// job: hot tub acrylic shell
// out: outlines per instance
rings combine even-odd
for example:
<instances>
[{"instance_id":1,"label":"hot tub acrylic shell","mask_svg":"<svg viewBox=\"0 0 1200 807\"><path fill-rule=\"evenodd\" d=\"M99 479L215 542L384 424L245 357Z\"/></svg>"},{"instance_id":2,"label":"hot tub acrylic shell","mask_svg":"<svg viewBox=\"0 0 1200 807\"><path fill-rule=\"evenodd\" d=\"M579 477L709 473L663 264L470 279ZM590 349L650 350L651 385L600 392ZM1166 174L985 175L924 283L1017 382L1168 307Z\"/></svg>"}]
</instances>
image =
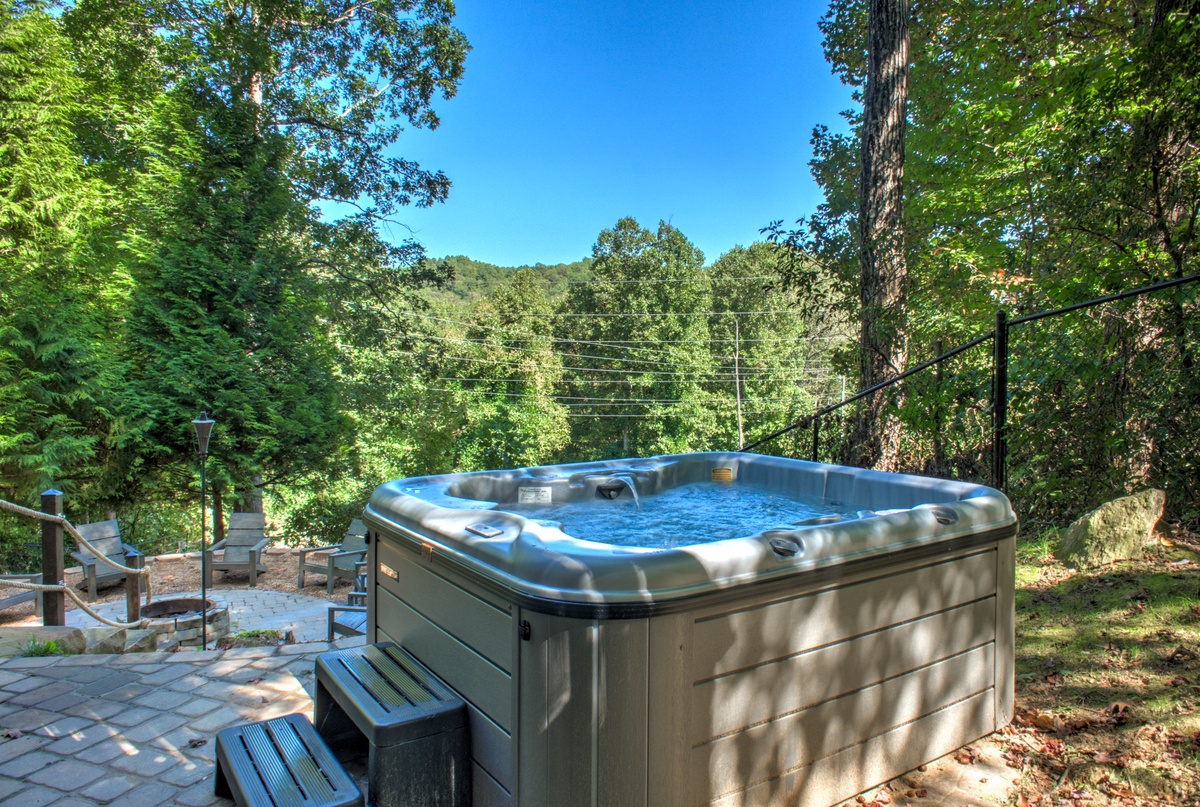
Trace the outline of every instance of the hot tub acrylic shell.
<instances>
[{"instance_id":1,"label":"hot tub acrylic shell","mask_svg":"<svg viewBox=\"0 0 1200 807\"><path fill-rule=\"evenodd\" d=\"M739 453L709 453L408 479L379 486L364 515L371 528L368 640L400 643L454 687L469 704L474 790L476 805L827 805L852 796L1006 725L1013 716L1013 552L1017 523L1004 496L986 487ZM525 488L562 489L561 496L590 495L605 480L631 473L643 495L673 485L711 479L716 471L733 480L852 503L880 514L838 523L773 529L757 535L663 551L584 542L501 509ZM466 529L481 523L500 531L489 538Z\"/></svg>"}]
</instances>

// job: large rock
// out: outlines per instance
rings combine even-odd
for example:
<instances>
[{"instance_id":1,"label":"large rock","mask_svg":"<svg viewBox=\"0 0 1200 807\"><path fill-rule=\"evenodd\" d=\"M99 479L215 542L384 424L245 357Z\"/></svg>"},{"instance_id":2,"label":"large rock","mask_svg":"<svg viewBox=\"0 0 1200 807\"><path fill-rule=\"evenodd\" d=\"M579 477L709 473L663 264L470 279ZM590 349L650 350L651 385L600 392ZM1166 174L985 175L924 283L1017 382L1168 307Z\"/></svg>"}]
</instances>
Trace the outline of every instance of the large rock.
<instances>
[{"instance_id":1,"label":"large rock","mask_svg":"<svg viewBox=\"0 0 1200 807\"><path fill-rule=\"evenodd\" d=\"M1151 489L1104 504L1086 514L1070 525L1055 554L1066 565L1086 570L1119 560L1141 557L1142 549L1153 542L1153 529L1162 515L1165 502L1165 493L1161 490Z\"/></svg>"}]
</instances>

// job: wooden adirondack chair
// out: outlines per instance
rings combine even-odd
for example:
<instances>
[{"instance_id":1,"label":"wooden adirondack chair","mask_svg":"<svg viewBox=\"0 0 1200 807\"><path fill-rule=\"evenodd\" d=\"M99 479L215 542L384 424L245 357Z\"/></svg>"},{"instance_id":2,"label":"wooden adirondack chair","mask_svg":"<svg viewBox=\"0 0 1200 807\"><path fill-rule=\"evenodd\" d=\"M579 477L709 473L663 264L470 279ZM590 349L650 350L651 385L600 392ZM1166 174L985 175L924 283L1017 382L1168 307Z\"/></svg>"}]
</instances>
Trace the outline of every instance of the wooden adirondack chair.
<instances>
[{"instance_id":1,"label":"wooden adirondack chair","mask_svg":"<svg viewBox=\"0 0 1200 807\"><path fill-rule=\"evenodd\" d=\"M347 594L347 605L334 605L329 608L328 617L328 641L333 642L336 634L351 636L366 634L367 610L366 604L367 592L367 582L366 561L359 561L356 565L356 575L352 591Z\"/></svg>"},{"instance_id":2,"label":"wooden adirondack chair","mask_svg":"<svg viewBox=\"0 0 1200 807\"><path fill-rule=\"evenodd\" d=\"M126 553L135 554L137 567L141 568L144 564L144 556L130 545L123 543L120 536L118 523L116 519L107 521L80 525L76 527L81 536L91 544L104 556L122 566L126 565ZM88 590L87 601L93 603L96 599L98 586L125 580L127 574L99 560L89 551L79 544L78 550L71 553L72 558L79 562L85 575ZM142 579L139 590L144 592L146 582Z\"/></svg>"},{"instance_id":3,"label":"wooden adirondack chair","mask_svg":"<svg viewBox=\"0 0 1200 807\"><path fill-rule=\"evenodd\" d=\"M298 550L298 588L303 589L306 572L318 573L326 576L327 592L332 595L337 577L353 581L356 576L356 563L364 559L367 551L366 537L367 529L362 519L353 519L340 545L306 548Z\"/></svg>"},{"instance_id":4,"label":"wooden adirondack chair","mask_svg":"<svg viewBox=\"0 0 1200 807\"><path fill-rule=\"evenodd\" d=\"M42 592L22 589L0 585L0 610L15 606L25 602L33 601L35 605L35 615L40 618L42 614ZM42 573L34 574L11 574L0 575L0 580L10 580L38 584L42 584Z\"/></svg>"},{"instance_id":5,"label":"wooden adirondack chair","mask_svg":"<svg viewBox=\"0 0 1200 807\"><path fill-rule=\"evenodd\" d=\"M261 513L233 513L230 517L225 539L210 546L206 553L206 586L212 586L212 573L214 569L227 574L232 571L244 572L249 576L249 587L256 587L257 574L268 571L261 559L262 552L269 540L265 533L265 516ZM216 551L224 551L220 559L215 558Z\"/></svg>"}]
</instances>

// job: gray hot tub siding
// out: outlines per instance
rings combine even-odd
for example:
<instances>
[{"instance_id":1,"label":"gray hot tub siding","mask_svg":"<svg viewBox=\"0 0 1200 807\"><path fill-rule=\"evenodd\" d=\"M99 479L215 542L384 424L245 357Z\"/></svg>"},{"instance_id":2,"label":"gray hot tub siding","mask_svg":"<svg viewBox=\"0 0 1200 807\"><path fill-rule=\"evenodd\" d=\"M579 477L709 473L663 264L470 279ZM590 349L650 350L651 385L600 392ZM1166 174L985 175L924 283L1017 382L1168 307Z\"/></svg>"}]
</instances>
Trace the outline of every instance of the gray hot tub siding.
<instances>
[{"instance_id":1,"label":"gray hot tub siding","mask_svg":"<svg viewBox=\"0 0 1200 807\"><path fill-rule=\"evenodd\" d=\"M374 502L365 515L379 539L371 542L371 567L376 570L369 598L371 640L399 642L439 674L470 704L475 805L612 805L824 805L853 795L995 730L1012 719L1013 570L1015 519L941 541L921 541L877 555L864 554L782 576L764 575L754 582L699 591L694 586L637 602L580 604L581 611L510 589L510 580L489 580L437 538L414 530ZM812 490L881 509L956 501L988 489L907 477L888 477L892 487L882 498L851 494L879 486L881 475L798 462ZM734 466L743 482L781 472L777 460L743 455L701 455L688 458L691 465Z\"/></svg>"}]
</instances>

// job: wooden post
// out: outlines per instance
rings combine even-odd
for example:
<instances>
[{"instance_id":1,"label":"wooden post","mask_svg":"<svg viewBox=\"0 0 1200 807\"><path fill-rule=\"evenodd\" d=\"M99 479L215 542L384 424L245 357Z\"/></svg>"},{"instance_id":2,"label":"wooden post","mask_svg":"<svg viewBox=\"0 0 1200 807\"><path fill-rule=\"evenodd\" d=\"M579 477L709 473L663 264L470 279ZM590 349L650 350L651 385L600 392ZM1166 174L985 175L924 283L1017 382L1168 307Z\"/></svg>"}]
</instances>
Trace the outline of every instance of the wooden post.
<instances>
[{"instance_id":1,"label":"wooden post","mask_svg":"<svg viewBox=\"0 0 1200 807\"><path fill-rule=\"evenodd\" d=\"M140 587L141 575L126 573L127 622L135 622L140 619ZM132 552L127 552L124 557L126 567L133 568L141 568L142 555Z\"/></svg>"},{"instance_id":2,"label":"wooden post","mask_svg":"<svg viewBox=\"0 0 1200 807\"><path fill-rule=\"evenodd\" d=\"M43 520L42 525L42 582L50 585L64 582L63 529L61 523ZM65 595L62 591L42 592L43 611L43 626L65 626ZM63 493L55 489L49 489L41 494L42 512L49 515L60 516L63 508Z\"/></svg>"}]
</instances>

